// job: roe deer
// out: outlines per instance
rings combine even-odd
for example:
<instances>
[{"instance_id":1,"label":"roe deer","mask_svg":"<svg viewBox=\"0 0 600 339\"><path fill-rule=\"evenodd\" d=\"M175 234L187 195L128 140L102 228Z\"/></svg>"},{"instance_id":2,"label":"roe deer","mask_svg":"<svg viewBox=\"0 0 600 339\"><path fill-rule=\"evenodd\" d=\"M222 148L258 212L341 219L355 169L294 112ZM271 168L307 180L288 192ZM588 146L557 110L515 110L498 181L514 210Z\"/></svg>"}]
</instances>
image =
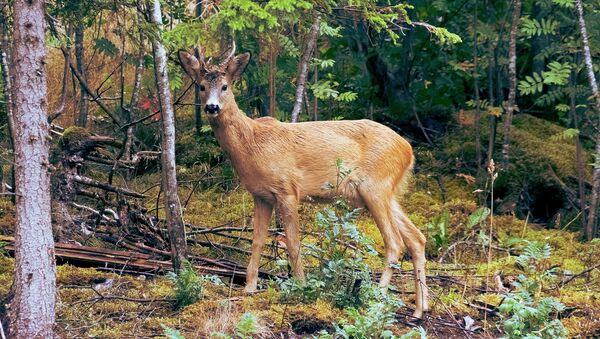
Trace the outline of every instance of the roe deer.
<instances>
[{"instance_id":1,"label":"roe deer","mask_svg":"<svg viewBox=\"0 0 600 339\"><path fill-rule=\"evenodd\" d=\"M293 274L300 279L305 278L300 258L298 206L300 200L332 199L332 191L323 187L328 183L335 183L337 178L336 160L340 159L353 171L344 180L339 190L355 206L366 206L373 217L384 240L386 267L381 277L380 286L385 287L389 284L393 273L391 265L397 263L406 245L411 255L415 273L416 307L414 315L420 318L428 308L428 293L425 281L425 237L413 224L402 211L396 197L411 171L414 161L412 149L408 142L389 128L370 120L285 123L269 117L251 119L239 109L231 89L232 82L240 77L249 62L250 54L246 53L235 56L235 44L229 55L219 64L212 64L210 59L205 62L202 48L199 59L185 51L179 51L178 56L184 70L200 87L204 109L216 138L221 147L229 156L242 185L252 194L254 201L253 235L251 256L247 269L246 292L254 292L257 287L258 267L262 249L265 243L273 207L277 208L280 212L286 236L286 243Z\"/></svg>"}]
</instances>

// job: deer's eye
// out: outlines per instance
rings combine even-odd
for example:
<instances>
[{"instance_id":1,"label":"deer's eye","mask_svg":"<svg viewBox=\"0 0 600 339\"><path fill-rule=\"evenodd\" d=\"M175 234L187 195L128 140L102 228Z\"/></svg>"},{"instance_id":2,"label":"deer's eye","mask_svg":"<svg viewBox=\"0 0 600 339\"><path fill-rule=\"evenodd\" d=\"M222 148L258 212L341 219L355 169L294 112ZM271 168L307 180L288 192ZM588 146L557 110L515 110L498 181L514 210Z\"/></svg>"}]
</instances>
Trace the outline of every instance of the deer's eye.
<instances>
[{"instance_id":1,"label":"deer's eye","mask_svg":"<svg viewBox=\"0 0 600 339\"><path fill-rule=\"evenodd\" d=\"M227 85L223 85L222 87L222 91L226 91L228 88L228 86Z\"/></svg>"},{"instance_id":2,"label":"deer's eye","mask_svg":"<svg viewBox=\"0 0 600 339\"><path fill-rule=\"evenodd\" d=\"M205 91L205 86L204 85L200 85L200 91Z\"/></svg>"}]
</instances>

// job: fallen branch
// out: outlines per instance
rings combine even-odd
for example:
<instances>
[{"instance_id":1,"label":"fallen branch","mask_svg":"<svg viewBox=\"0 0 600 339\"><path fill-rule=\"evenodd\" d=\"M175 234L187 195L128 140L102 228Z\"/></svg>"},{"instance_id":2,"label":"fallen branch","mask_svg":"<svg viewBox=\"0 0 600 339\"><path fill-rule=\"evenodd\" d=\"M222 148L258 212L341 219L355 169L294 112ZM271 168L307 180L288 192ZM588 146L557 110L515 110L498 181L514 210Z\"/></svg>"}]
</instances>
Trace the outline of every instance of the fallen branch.
<instances>
[{"instance_id":1,"label":"fallen branch","mask_svg":"<svg viewBox=\"0 0 600 339\"><path fill-rule=\"evenodd\" d=\"M90 178L78 175L73 175L75 176L71 176L71 179L78 183L99 188L108 191L138 198L144 198L148 197L139 193L107 184L98 181Z\"/></svg>"},{"instance_id":2,"label":"fallen branch","mask_svg":"<svg viewBox=\"0 0 600 339\"><path fill-rule=\"evenodd\" d=\"M576 274L575 274L562 282L561 285L563 287L568 283L579 277L592 271L595 269L596 269L600 268L600 263L599 263Z\"/></svg>"}]
</instances>

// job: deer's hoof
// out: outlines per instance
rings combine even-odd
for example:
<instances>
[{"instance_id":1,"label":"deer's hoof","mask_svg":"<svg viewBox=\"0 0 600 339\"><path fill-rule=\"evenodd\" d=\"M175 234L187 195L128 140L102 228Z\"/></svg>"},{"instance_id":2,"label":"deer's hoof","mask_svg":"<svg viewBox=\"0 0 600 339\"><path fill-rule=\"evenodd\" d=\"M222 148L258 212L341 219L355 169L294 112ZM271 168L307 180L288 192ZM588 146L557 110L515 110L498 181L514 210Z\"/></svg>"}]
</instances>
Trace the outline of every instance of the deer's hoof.
<instances>
[{"instance_id":1,"label":"deer's hoof","mask_svg":"<svg viewBox=\"0 0 600 339\"><path fill-rule=\"evenodd\" d=\"M244 293L250 294L255 293L257 292L257 288L254 286L246 286L243 291L244 291Z\"/></svg>"}]
</instances>

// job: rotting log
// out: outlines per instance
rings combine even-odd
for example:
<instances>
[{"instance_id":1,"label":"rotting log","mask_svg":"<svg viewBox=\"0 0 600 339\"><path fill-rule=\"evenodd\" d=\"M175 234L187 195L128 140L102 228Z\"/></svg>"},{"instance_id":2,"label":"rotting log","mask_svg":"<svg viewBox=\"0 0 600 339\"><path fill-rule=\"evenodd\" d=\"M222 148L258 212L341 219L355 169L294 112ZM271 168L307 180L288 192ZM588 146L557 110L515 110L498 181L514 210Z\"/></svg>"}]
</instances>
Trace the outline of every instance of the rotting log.
<instances>
[{"instance_id":1,"label":"rotting log","mask_svg":"<svg viewBox=\"0 0 600 339\"><path fill-rule=\"evenodd\" d=\"M65 243L56 243L55 250L55 255L58 263L67 263L77 266L112 268L125 270L129 272L135 272L146 273L151 272L160 274L174 270L170 258L163 256L163 257L135 251L127 251L85 246ZM245 265L239 264L229 260L219 260L197 256L191 256L193 261L202 263L202 265L194 264L194 268L203 274L211 274L231 278L234 283L242 284L245 281L246 273ZM11 255L14 254L14 238L9 236L0 236L0 241L8 242L5 248ZM258 274L264 278L269 278L273 279L277 277L276 275L263 271Z\"/></svg>"}]
</instances>

